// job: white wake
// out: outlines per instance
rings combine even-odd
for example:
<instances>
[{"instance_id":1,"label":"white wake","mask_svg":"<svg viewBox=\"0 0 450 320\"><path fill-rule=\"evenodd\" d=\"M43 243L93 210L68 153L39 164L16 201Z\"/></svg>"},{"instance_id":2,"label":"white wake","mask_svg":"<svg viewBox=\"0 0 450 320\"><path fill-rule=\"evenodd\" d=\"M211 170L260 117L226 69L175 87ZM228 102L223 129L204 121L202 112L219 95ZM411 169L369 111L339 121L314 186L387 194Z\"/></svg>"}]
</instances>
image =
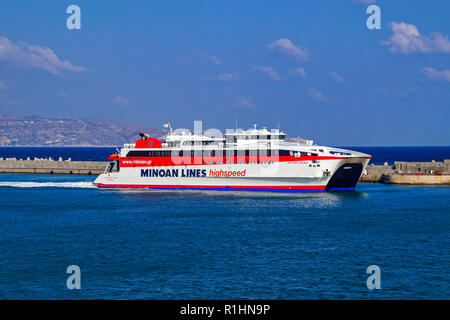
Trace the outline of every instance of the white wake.
<instances>
[{"instance_id":1,"label":"white wake","mask_svg":"<svg viewBox=\"0 0 450 320\"><path fill-rule=\"evenodd\" d=\"M0 182L0 187L6 187L29 188L39 188L46 187L67 188L96 188L96 186L91 182L33 182L19 181L15 181L13 182Z\"/></svg>"}]
</instances>

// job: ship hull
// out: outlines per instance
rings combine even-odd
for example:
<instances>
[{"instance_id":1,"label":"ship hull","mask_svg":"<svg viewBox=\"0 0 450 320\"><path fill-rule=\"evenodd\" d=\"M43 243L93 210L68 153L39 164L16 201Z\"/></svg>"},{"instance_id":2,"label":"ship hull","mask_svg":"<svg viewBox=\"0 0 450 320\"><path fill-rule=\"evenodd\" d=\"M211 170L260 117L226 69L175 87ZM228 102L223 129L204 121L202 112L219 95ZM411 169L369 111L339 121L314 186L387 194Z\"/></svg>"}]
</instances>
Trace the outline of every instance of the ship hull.
<instances>
[{"instance_id":1,"label":"ship hull","mask_svg":"<svg viewBox=\"0 0 450 320\"><path fill-rule=\"evenodd\" d=\"M101 174L93 183L100 188L164 189L179 190L201 190L242 191L276 192L291 193L337 191L349 191L354 190L359 179L370 158L361 157L359 158L347 158L317 161L313 163L309 161L294 161L266 164L249 164L168 166L129 166L121 168L119 172Z\"/></svg>"}]
</instances>

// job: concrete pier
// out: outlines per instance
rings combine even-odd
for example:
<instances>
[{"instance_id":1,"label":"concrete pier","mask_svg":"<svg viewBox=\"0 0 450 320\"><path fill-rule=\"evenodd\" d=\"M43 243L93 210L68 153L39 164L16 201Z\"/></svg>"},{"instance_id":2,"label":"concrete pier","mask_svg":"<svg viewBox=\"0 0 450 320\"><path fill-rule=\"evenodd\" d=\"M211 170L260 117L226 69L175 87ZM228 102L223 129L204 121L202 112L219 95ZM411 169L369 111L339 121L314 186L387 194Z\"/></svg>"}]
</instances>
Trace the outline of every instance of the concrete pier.
<instances>
[{"instance_id":1,"label":"concrete pier","mask_svg":"<svg viewBox=\"0 0 450 320\"><path fill-rule=\"evenodd\" d=\"M443 162L404 162L396 161L392 167L386 163L383 165L370 165L366 168L366 172L361 175L360 182L382 183L391 184L426 185L450 185L450 159ZM0 159L0 173L25 173L48 174L68 174L91 175L98 175L104 172L108 162L83 161L71 161L71 159L64 160L60 158L57 161L50 158L43 159L37 158L32 159L28 158L26 160L13 158Z\"/></svg>"},{"instance_id":2,"label":"concrete pier","mask_svg":"<svg viewBox=\"0 0 450 320\"><path fill-rule=\"evenodd\" d=\"M368 182L392 184L421 185L450 185L450 160L445 160L442 162L433 161L429 162L413 162L395 161L393 166L389 166L386 162L384 165L369 165L366 169L366 174L363 174L360 179L361 182Z\"/></svg>"},{"instance_id":3,"label":"concrete pier","mask_svg":"<svg viewBox=\"0 0 450 320\"><path fill-rule=\"evenodd\" d=\"M29 157L26 160L13 158L5 158L7 159L0 158L0 173L25 173L48 174L68 174L91 175L98 175L104 172L108 162L80 161L71 161L71 159L63 160L60 158L56 161L51 158L42 159L40 158L34 158L32 161Z\"/></svg>"}]
</instances>

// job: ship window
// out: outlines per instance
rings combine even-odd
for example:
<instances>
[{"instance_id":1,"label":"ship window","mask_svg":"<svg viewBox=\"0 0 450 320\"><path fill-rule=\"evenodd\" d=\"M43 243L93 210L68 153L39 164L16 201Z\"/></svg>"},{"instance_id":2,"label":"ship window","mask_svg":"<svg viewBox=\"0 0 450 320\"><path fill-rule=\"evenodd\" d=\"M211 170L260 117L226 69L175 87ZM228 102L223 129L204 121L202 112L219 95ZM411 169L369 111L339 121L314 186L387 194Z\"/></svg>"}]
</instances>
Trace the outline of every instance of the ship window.
<instances>
[{"instance_id":1,"label":"ship window","mask_svg":"<svg viewBox=\"0 0 450 320\"><path fill-rule=\"evenodd\" d=\"M149 151L130 151L127 153L127 157L148 157L149 155Z\"/></svg>"},{"instance_id":2,"label":"ship window","mask_svg":"<svg viewBox=\"0 0 450 320\"><path fill-rule=\"evenodd\" d=\"M203 152L203 156L206 157L213 157L217 155L219 155L219 151L213 150L204 150Z\"/></svg>"},{"instance_id":3,"label":"ship window","mask_svg":"<svg viewBox=\"0 0 450 320\"><path fill-rule=\"evenodd\" d=\"M108 165L107 172L112 172L112 171L114 167L114 162L110 162Z\"/></svg>"},{"instance_id":4,"label":"ship window","mask_svg":"<svg viewBox=\"0 0 450 320\"><path fill-rule=\"evenodd\" d=\"M265 149L261 149L260 151L259 149L259 154L260 156L264 156L264 157L268 156L268 154L269 150Z\"/></svg>"},{"instance_id":5,"label":"ship window","mask_svg":"<svg viewBox=\"0 0 450 320\"><path fill-rule=\"evenodd\" d=\"M258 153L258 151L256 150L249 150L249 156L253 158L256 157L257 157Z\"/></svg>"}]
</instances>

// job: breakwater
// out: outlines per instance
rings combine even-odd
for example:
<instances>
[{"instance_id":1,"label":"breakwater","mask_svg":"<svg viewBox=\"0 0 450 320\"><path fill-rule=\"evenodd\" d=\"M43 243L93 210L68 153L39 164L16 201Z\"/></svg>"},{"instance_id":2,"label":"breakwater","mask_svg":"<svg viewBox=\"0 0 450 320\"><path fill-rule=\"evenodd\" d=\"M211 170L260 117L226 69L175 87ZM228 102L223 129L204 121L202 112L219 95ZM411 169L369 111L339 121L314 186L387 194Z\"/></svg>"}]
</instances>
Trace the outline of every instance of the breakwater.
<instances>
[{"instance_id":1,"label":"breakwater","mask_svg":"<svg viewBox=\"0 0 450 320\"><path fill-rule=\"evenodd\" d=\"M0 173L25 173L48 174L68 174L91 175L98 175L104 172L108 162L84 161L71 161L71 159L64 160L61 158L54 160L51 158L35 158L32 160L29 158L25 159L7 158L6 159L0 158Z\"/></svg>"},{"instance_id":2,"label":"breakwater","mask_svg":"<svg viewBox=\"0 0 450 320\"><path fill-rule=\"evenodd\" d=\"M395 161L393 166L387 164L381 165L368 165L359 182L383 183L388 184L432 185L450 185L450 160L445 160L442 162L415 162ZM68 174L91 175L98 175L104 172L108 162L91 161L73 161L69 158L64 161L61 157L57 160L50 158L19 159L13 158L0 158L0 173L25 173L48 174Z\"/></svg>"},{"instance_id":3,"label":"breakwater","mask_svg":"<svg viewBox=\"0 0 450 320\"><path fill-rule=\"evenodd\" d=\"M432 161L430 162L417 162L395 161L393 166L391 166L386 163L383 165L371 165L367 166L366 171L360 178L360 182L366 182L392 184L423 185L450 185L450 160L445 160L441 162Z\"/></svg>"}]
</instances>

